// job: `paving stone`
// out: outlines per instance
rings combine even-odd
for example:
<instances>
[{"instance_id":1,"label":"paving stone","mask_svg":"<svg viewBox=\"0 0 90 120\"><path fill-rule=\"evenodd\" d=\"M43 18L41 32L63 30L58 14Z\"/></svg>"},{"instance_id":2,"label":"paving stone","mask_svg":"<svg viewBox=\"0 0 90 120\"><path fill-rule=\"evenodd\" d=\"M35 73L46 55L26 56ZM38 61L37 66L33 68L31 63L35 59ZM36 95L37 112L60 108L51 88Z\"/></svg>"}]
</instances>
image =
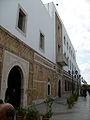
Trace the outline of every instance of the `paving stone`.
<instances>
[{"instance_id":1,"label":"paving stone","mask_svg":"<svg viewBox=\"0 0 90 120\"><path fill-rule=\"evenodd\" d=\"M53 108L53 113L54 113L52 118L50 119L53 120L90 120L90 97L88 94L86 98L82 97L79 97L78 101L76 102L72 109L69 109L67 105L67 104L61 104L61 102L59 102L59 99L61 101L64 103L66 99L65 97L64 102L63 100L63 96L61 99L60 98L54 101L53 107L52 110ZM46 109L44 103L40 104L36 106L38 110L42 113L44 113Z\"/></svg>"}]
</instances>

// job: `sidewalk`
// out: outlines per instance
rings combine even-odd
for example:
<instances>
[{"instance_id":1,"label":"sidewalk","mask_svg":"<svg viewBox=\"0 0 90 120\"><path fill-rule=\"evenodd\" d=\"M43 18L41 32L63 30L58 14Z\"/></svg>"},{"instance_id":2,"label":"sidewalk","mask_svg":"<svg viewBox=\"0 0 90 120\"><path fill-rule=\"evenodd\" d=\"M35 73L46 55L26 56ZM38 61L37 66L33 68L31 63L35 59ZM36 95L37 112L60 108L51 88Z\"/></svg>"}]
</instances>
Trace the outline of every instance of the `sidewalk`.
<instances>
[{"instance_id":1,"label":"sidewalk","mask_svg":"<svg viewBox=\"0 0 90 120\"><path fill-rule=\"evenodd\" d=\"M57 98L54 102L53 107L52 107L54 115L53 116L51 120L90 120L90 98L88 94L87 97L88 98L80 97L79 97L78 101L77 101L72 109L68 109L68 107L66 103L66 99L67 97L63 96L65 97ZM41 113L45 113L46 110L45 105L43 102L42 104L36 105L36 107Z\"/></svg>"},{"instance_id":2,"label":"sidewalk","mask_svg":"<svg viewBox=\"0 0 90 120\"><path fill-rule=\"evenodd\" d=\"M58 112L59 113L55 112L57 113L53 115L53 120L90 120L90 98L88 95L87 98L79 97L78 101L76 103L72 109L70 109L66 108L63 112L64 113Z\"/></svg>"},{"instance_id":3,"label":"sidewalk","mask_svg":"<svg viewBox=\"0 0 90 120\"><path fill-rule=\"evenodd\" d=\"M67 113L67 99L68 95L65 95L59 98L56 98L53 103L52 108L54 114L57 114L59 111L61 113L66 111ZM46 107L44 103L39 103L41 104L37 104L36 107L40 112L41 114L42 112L42 114L46 112Z\"/></svg>"}]
</instances>

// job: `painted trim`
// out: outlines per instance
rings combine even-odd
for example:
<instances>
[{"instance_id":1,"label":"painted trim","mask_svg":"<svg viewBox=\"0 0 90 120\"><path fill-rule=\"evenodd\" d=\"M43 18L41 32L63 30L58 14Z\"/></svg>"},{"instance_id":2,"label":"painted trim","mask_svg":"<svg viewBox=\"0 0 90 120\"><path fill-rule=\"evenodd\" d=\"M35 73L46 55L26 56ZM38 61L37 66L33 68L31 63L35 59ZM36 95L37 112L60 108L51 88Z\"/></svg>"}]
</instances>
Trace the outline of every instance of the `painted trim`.
<instances>
[{"instance_id":1,"label":"painted trim","mask_svg":"<svg viewBox=\"0 0 90 120\"><path fill-rule=\"evenodd\" d=\"M27 16L28 16L26 12L21 6L22 5L18 4L18 7L16 19L16 24L15 29L16 27L17 31L24 35L26 37L27 24ZM25 15L25 27L23 32L20 28L19 30L18 26L19 14L20 8Z\"/></svg>"}]
</instances>

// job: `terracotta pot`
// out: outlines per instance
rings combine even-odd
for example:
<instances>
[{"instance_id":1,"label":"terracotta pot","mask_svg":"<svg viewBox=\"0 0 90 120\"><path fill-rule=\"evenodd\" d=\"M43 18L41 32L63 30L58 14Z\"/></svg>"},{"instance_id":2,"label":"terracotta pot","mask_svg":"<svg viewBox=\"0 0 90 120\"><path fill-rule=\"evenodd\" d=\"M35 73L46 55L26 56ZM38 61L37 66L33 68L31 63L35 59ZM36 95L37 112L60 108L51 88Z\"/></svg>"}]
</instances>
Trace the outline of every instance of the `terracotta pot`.
<instances>
[{"instance_id":1,"label":"terracotta pot","mask_svg":"<svg viewBox=\"0 0 90 120\"><path fill-rule=\"evenodd\" d=\"M72 104L68 104L68 108L70 108L71 109L73 105Z\"/></svg>"},{"instance_id":2,"label":"terracotta pot","mask_svg":"<svg viewBox=\"0 0 90 120\"><path fill-rule=\"evenodd\" d=\"M24 120L24 117L20 116L16 116L16 120Z\"/></svg>"},{"instance_id":3,"label":"terracotta pot","mask_svg":"<svg viewBox=\"0 0 90 120\"><path fill-rule=\"evenodd\" d=\"M49 120L49 118L42 118L42 120Z\"/></svg>"},{"instance_id":4,"label":"terracotta pot","mask_svg":"<svg viewBox=\"0 0 90 120\"><path fill-rule=\"evenodd\" d=\"M31 116L29 119L29 120L33 120ZM34 118L34 120L39 120L36 118Z\"/></svg>"},{"instance_id":5,"label":"terracotta pot","mask_svg":"<svg viewBox=\"0 0 90 120\"><path fill-rule=\"evenodd\" d=\"M32 120L32 117L30 117L29 120Z\"/></svg>"},{"instance_id":6,"label":"terracotta pot","mask_svg":"<svg viewBox=\"0 0 90 120\"><path fill-rule=\"evenodd\" d=\"M47 118L44 116L43 115L42 120L49 120L49 118Z\"/></svg>"}]
</instances>

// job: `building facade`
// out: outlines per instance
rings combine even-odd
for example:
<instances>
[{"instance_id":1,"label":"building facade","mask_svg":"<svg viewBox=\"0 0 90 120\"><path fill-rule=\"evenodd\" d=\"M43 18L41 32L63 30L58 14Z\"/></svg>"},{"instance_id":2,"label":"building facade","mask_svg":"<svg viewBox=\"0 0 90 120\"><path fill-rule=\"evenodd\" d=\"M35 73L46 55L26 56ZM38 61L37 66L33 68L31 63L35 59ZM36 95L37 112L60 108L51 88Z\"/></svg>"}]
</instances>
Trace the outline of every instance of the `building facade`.
<instances>
[{"instance_id":1,"label":"building facade","mask_svg":"<svg viewBox=\"0 0 90 120\"><path fill-rule=\"evenodd\" d=\"M63 53L64 55L67 59L68 65L63 67L64 72L63 76L64 78L63 82L64 80L65 86L65 91L67 92L71 90L72 90L72 77L73 77L73 81L74 87L73 85L74 88L73 89L77 89L77 81L79 80L76 80L81 78L79 78L80 74L80 71L77 64L76 60L76 56L75 51L71 42L68 35L66 30L63 24L63 32L62 30L63 34L63 38L62 36L63 44Z\"/></svg>"},{"instance_id":2,"label":"building facade","mask_svg":"<svg viewBox=\"0 0 90 120\"><path fill-rule=\"evenodd\" d=\"M65 29L63 24L53 3L48 3L50 4L45 5L39 0L35 1L33 0L29 1L21 0L17 1L11 0L4 1L6 0L1 0L0 3L0 58L0 97L4 100L9 102L15 106L19 106L20 105L25 106L29 105L33 100L35 103L40 102L46 98L48 96L56 97L58 96L60 97L67 92L70 93L72 89L71 90L68 86L68 91L66 91L66 82L69 81L71 85L72 84L72 80L70 75L68 71L74 69L79 71L80 72L76 62L75 53L76 52L73 52L73 56L75 60L73 60L73 65L70 69L69 60L69 55L66 50L66 57L64 53L65 53L64 38L68 36L65 32L64 34ZM34 89L34 95L32 96L28 95L27 90L28 89ZM68 42L70 42L70 46L73 48L70 41L69 37L67 38ZM76 79L75 78L75 83L77 83Z\"/></svg>"}]
</instances>

